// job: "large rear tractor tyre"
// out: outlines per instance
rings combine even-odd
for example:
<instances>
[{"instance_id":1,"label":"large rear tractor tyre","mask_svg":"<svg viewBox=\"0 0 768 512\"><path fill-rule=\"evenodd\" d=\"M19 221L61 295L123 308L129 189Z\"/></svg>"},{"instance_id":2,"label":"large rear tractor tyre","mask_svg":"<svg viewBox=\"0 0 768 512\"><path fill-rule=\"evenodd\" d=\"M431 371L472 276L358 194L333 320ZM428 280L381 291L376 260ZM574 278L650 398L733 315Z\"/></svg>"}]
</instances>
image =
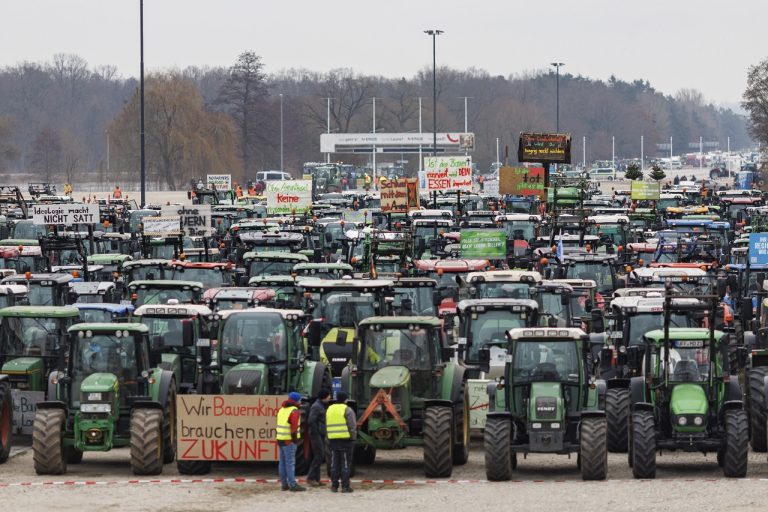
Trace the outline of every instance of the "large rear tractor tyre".
<instances>
[{"instance_id":1,"label":"large rear tractor tyre","mask_svg":"<svg viewBox=\"0 0 768 512\"><path fill-rule=\"evenodd\" d=\"M466 464L469 458L469 409L468 396L466 392L466 384L462 382L462 387L460 405L454 407L454 430L455 436L453 448L452 461L453 465L462 465Z\"/></svg>"},{"instance_id":2,"label":"large rear tractor tyre","mask_svg":"<svg viewBox=\"0 0 768 512\"><path fill-rule=\"evenodd\" d=\"M424 454L425 476L429 478L446 478L451 476L452 472L453 449L452 440L452 421L453 411L451 407L439 406L428 407L425 413L423 433L424 439Z\"/></svg>"},{"instance_id":3,"label":"large rear tractor tyre","mask_svg":"<svg viewBox=\"0 0 768 512\"><path fill-rule=\"evenodd\" d=\"M176 455L176 397L177 393L176 388L175 381L172 381L168 391L167 398L163 411L163 463L166 464L172 463L175 459Z\"/></svg>"},{"instance_id":4,"label":"large rear tractor tyre","mask_svg":"<svg viewBox=\"0 0 768 512\"><path fill-rule=\"evenodd\" d=\"M130 453L132 470L135 475L156 475L161 473L163 468L163 411L159 409L149 409L139 408L132 411L130 429L131 434L130 441Z\"/></svg>"},{"instance_id":5,"label":"large rear tractor tyre","mask_svg":"<svg viewBox=\"0 0 768 512\"><path fill-rule=\"evenodd\" d=\"M628 449L628 438L630 407L630 395L628 389L616 388L608 389L605 396L605 409L607 424L607 441L608 451L616 453L626 453Z\"/></svg>"},{"instance_id":6,"label":"large rear tractor tyre","mask_svg":"<svg viewBox=\"0 0 768 512\"><path fill-rule=\"evenodd\" d=\"M651 479L656 477L656 437L654 417L651 411L640 410L633 413L631 417L632 427L632 446L631 448L633 477L637 479Z\"/></svg>"},{"instance_id":7,"label":"large rear tractor tyre","mask_svg":"<svg viewBox=\"0 0 768 512\"><path fill-rule=\"evenodd\" d=\"M10 387L6 381L0 384L0 464L6 462L10 454L12 439L12 421L13 409L11 391Z\"/></svg>"},{"instance_id":8,"label":"large rear tractor tyre","mask_svg":"<svg viewBox=\"0 0 768 512\"><path fill-rule=\"evenodd\" d=\"M512 424L510 420L506 418L488 418L484 431L484 444L486 476L489 481L509 481L512 477L513 466L516 466L516 457L511 451L511 444ZM513 456L515 460L513 464Z\"/></svg>"},{"instance_id":9,"label":"large rear tractor tyre","mask_svg":"<svg viewBox=\"0 0 768 512\"><path fill-rule=\"evenodd\" d=\"M177 459L176 462L178 473L185 475L202 475L210 473L211 467L211 461L181 460Z\"/></svg>"},{"instance_id":10,"label":"large rear tractor tyre","mask_svg":"<svg viewBox=\"0 0 768 512\"><path fill-rule=\"evenodd\" d=\"M582 478L584 480L605 480L607 476L607 456L608 452L607 445L607 419L600 417L588 417L582 419L581 423L580 438L580 455Z\"/></svg>"},{"instance_id":11,"label":"large rear tractor tyre","mask_svg":"<svg viewBox=\"0 0 768 512\"><path fill-rule=\"evenodd\" d=\"M748 374L749 386L748 390L749 394L748 398L749 404L749 425L750 429L749 434L751 448L756 452L764 452L768 451L768 444L766 428L766 423L768 420L768 415L766 411L764 379L768 372L766 367L757 367L750 370Z\"/></svg>"},{"instance_id":12,"label":"large rear tractor tyre","mask_svg":"<svg viewBox=\"0 0 768 512\"><path fill-rule=\"evenodd\" d=\"M743 410L730 410L725 412L726 442L726 446L724 454L723 467L724 476L732 478L741 478L745 477L747 472L748 452L748 422L746 414Z\"/></svg>"},{"instance_id":13,"label":"large rear tractor tyre","mask_svg":"<svg viewBox=\"0 0 768 512\"><path fill-rule=\"evenodd\" d=\"M65 450L63 443L64 424L66 416L65 411L58 409L37 409L33 425L33 435L32 442L34 467L37 474L42 475L60 475L66 472L67 464Z\"/></svg>"}]
</instances>

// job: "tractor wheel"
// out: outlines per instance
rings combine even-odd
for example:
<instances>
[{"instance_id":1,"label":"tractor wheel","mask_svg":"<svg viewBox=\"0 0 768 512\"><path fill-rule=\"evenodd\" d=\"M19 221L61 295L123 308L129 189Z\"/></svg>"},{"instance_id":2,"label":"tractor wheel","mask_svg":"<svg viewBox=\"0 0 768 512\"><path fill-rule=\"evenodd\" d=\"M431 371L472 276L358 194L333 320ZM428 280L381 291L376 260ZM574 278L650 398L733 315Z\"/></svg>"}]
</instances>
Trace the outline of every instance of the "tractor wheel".
<instances>
[{"instance_id":1,"label":"tractor wheel","mask_svg":"<svg viewBox=\"0 0 768 512\"><path fill-rule=\"evenodd\" d=\"M453 447L452 461L454 465L463 465L467 463L469 456L469 411L468 396L466 392L466 384L462 383L461 399L459 408L454 408L454 417L455 423L454 427L455 437L455 441Z\"/></svg>"},{"instance_id":2,"label":"tractor wheel","mask_svg":"<svg viewBox=\"0 0 768 512\"><path fill-rule=\"evenodd\" d=\"M424 454L425 476L429 478L446 478L452 475L452 419L453 411L451 407L439 406L429 407L425 412L423 432L424 440Z\"/></svg>"},{"instance_id":3,"label":"tractor wheel","mask_svg":"<svg viewBox=\"0 0 768 512\"><path fill-rule=\"evenodd\" d=\"M484 443L486 476L488 480L495 481L505 481L511 479L513 467L516 466L516 454L511 452L510 447L511 443L512 425L510 420L505 418L488 418L484 431Z\"/></svg>"},{"instance_id":4,"label":"tractor wheel","mask_svg":"<svg viewBox=\"0 0 768 512\"><path fill-rule=\"evenodd\" d=\"M208 474L211 469L211 461L205 461L183 460L176 459L177 470L180 474L189 475L199 475Z\"/></svg>"},{"instance_id":5,"label":"tractor wheel","mask_svg":"<svg viewBox=\"0 0 768 512\"><path fill-rule=\"evenodd\" d=\"M376 457L376 448L369 445L355 445L353 453L353 461L355 465L370 465L374 464Z\"/></svg>"},{"instance_id":6,"label":"tractor wheel","mask_svg":"<svg viewBox=\"0 0 768 512\"><path fill-rule=\"evenodd\" d=\"M762 367L758 367L750 370L748 374L749 384L749 424L750 430L749 434L751 447L756 452L764 452L768 451L766 424L768 417L766 410L764 381L765 377L768 373L768 368Z\"/></svg>"},{"instance_id":7,"label":"tractor wheel","mask_svg":"<svg viewBox=\"0 0 768 512\"><path fill-rule=\"evenodd\" d=\"M130 445L131 467L135 475L156 475L161 473L163 468L163 411L159 409L140 408L132 410L130 429Z\"/></svg>"},{"instance_id":8,"label":"tractor wheel","mask_svg":"<svg viewBox=\"0 0 768 512\"><path fill-rule=\"evenodd\" d=\"M748 452L748 424L746 413L742 410L730 410L725 412L726 444L723 461L723 468L724 476L734 478L740 478L745 477L747 472Z\"/></svg>"},{"instance_id":9,"label":"tractor wheel","mask_svg":"<svg viewBox=\"0 0 768 512\"><path fill-rule=\"evenodd\" d=\"M168 464L174 462L176 455L176 390L175 381L172 381L168 391L166 403L163 412L163 463Z\"/></svg>"},{"instance_id":10,"label":"tractor wheel","mask_svg":"<svg viewBox=\"0 0 768 512\"><path fill-rule=\"evenodd\" d=\"M607 422L606 418L588 417L581 420L580 439L580 448L579 459L581 463L582 480L602 480L606 479L607 473Z\"/></svg>"},{"instance_id":11,"label":"tractor wheel","mask_svg":"<svg viewBox=\"0 0 768 512\"><path fill-rule=\"evenodd\" d=\"M38 409L35 416L33 428L33 437L32 442L34 466L37 474L62 474L66 472L67 463L63 441L64 424L66 416L64 411L60 409Z\"/></svg>"},{"instance_id":12,"label":"tractor wheel","mask_svg":"<svg viewBox=\"0 0 768 512\"><path fill-rule=\"evenodd\" d=\"M628 450L628 427L630 411L630 395L628 390L619 388L614 388L608 390L605 396L605 409L607 424L607 443L609 452L624 453Z\"/></svg>"},{"instance_id":13,"label":"tractor wheel","mask_svg":"<svg viewBox=\"0 0 768 512\"><path fill-rule=\"evenodd\" d=\"M84 452L75 448L74 446L69 446L65 448L65 454L66 460L68 464L80 464L82 461Z\"/></svg>"},{"instance_id":14,"label":"tractor wheel","mask_svg":"<svg viewBox=\"0 0 768 512\"><path fill-rule=\"evenodd\" d=\"M13 411L11 391L10 387L6 381L0 384L0 464L6 462L9 456L12 442L12 419Z\"/></svg>"},{"instance_id":15,"label":"tractor wheel","mask_svg":"<svg viewBox=\"0 0 768 512\"><path fill-rule=\"evenodd\" d=\"M642 410L633 413L631 418L632 426L632 431L631 435L632 441L631 453L632 457L632 470L634 478L639 479L648 479L655 478L656 472L656 437L654 417L651 411Z\"/></svg>"},{"instance_id":16,"label":"tractor wheel","mask_svg":"<svg viewBox=\"0 0 768 512\"><path fill-rule=\"evenodd\" d=\"M306 475L308 472L313 458L311 442L306 438L302 436L301 440L297 444L295 458L295 474L298 476Z\"/></svg>"}]
</instances>

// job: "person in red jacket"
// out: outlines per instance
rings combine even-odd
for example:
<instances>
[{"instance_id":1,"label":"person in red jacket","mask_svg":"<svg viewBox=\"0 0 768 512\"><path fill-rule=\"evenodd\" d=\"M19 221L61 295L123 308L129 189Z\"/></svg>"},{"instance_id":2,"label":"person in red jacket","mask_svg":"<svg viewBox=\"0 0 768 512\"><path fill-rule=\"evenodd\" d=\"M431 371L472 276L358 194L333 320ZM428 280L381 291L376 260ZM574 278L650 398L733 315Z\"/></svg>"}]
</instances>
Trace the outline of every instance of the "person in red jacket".
<instances>
[{"instance_id":1,"label":"person in red jacket","mask_svg":"<svg viewBox=\"0 0 768 512\"><path fill-rule=\"evenodd\" d=\"M301 437L300 414L299 410L301 395L296 392L291 392L278 411L276 421L276 436L279 453L279 477L281 481L283 491L289 490L293 492L307 490L297 483L295 477L295 464L297 444Z\"/></svg>"}]
</instances>

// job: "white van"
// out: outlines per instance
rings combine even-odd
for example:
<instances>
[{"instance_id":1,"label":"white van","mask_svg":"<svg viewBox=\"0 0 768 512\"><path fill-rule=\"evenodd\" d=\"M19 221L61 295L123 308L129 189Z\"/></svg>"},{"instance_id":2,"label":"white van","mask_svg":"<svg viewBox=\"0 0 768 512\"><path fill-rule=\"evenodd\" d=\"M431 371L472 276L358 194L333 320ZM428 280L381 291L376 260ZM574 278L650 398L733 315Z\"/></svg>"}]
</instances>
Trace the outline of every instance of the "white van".
<instances>
[{"instance_id":1,"label":"white van","mask_svg":"<svg viewBox=\"0 0 768 512\"><path fill-rule=\"evenodd\" d=\"M256 181L278 181L293 180L292 176L288 173L280 171L271 170L269 171L260 171L256 173Z\"/></svg>"}]
</instances>

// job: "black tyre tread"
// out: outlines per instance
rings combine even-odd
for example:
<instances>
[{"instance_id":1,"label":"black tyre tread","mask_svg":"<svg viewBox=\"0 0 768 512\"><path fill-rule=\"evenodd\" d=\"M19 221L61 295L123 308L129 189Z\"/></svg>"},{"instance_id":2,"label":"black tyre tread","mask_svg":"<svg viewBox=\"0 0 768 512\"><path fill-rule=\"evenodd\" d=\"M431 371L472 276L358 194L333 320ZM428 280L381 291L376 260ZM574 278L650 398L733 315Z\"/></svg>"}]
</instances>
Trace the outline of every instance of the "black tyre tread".
<instances>
[{"instance_id":1,"label":"black tyre tread","mask_svg":"<svg viewBox=\"0 0 768 512\"><path fill-rule=\"evenodd\" d=\"M130 453L132 470L135 475L156 475L161 473L163 468L163 454L162 439L163 411L158 409L148 409L141 408L132 410L131 425Z\"/></svg>"},{"instance_id":2,"label":"black tyre tread","mask_svg":"<svg viewBox=\"0 0 768 512\"><path fill-rule=\"evenodd\" d=\"M453 464L452 449L452 421L453 411L451 407L436 406L427 408L425 413L423 433L424 439L424 454L425 476L429 478L446 478L451 476Z\"/></svg>"},{"instance_id":3,"label":"black tyre tread","mask_svg":"<svg viewBox=\"0 0 768 512\"><path fill-rule=\"evenodd\" d=\"M36 413L33 425L33 437L32 442L34 467L37 474L50 474L57 475L66 473L67 462L65 456L65 452L62 441L62 431L66 415L62 409L39 409Z\"/></svg>"},{"instance_id":4,"label":"black tyre tread","mask_svg":"<svg viewBox=\"0 0 768 512\"><path fill-rule=\"evenodd\" d=\"M185 460L180 460L176 460L177 469L180 474L189 475L201 475L210 473L211 468L211 462L207 461Z\"/></svg>"},{"instance_id":5,"label":"black tyre tread","mask_svg":"<svg viewBox=\"0 0 768 512\"><path fill-rule=\"evenodd\" d=\"M489 418L486 422L484 433L485 466L487 479L493 481L507 481L512 478L513 462L513 456L510 445L511 440L512 425L510 419L494 418Z\"/></svg>"},{"instance_id":6,"label":"black tyre tread","mask_svg":"<svg viewBox=\"0 0 768 512\"><path fill-rule=\"evenodd\" d=\"M0 437L0 464L6 462L9 457L11 448L13 435L12 428L12 420L13 410L11 390L6 381L0 384L0 423L0 431L2 431L4 424L8 432L8 437L5 443Z\"/></svg>"},{"instance_id":7,"label":"black tyre tread","mask_svg":"<svg viewBox=\"0 0 768 512\"><path fill-rule=\"evenodd\" d=\"M648 411L638 411L633 413L631 419L633 432L632 433L632 455L633 459L632 470L634 478L639 479L651 479L656 477L656 435L654 418L652 412Z\"/></svg>"},{"instance_id":8,"label":"black tyre tread","mask_svg":"<svg viewBox=\"0 0 768 512\"><path fill-rule=\"evenodd\" d=\"M580 443L580 455L582 478L584 480L605 480L607 476L607 456L608 452L607 445L607 422L606 418L588 417L581 420Z\"/></svg>"},{"instance_id":9,"label":"black tyre tread","mask_svg":"<svg viewBox=\"0 0 768 512\"><path fill-rule=\"evenodd\" d=\"M77 449L73 446L69 447L65 448L65 452L66 460L68 464L81 464L83 457L83 452Z\"/></svg>"},{"instance_id":10,"label":"black tyre tread","mask_svg":"<svg viewBox=\"0 0 768 512\"><path fill-rule=\"evenodd\" d=\"M748 422L746 413L742 410L730 410L725 412L726 442L726 446L723 458L723 468L724 476L731 478L741 478L745 477L747 473L748 453Z\"/></svg>"},{"instance_id":11,"label":"black tyre tread","mask_svg":"<svg viewBox=\"0 0 768 512\"><path fill-rule=\"evenodd\" d=\"M768 415L766 411L764 381L765 376L768 374L768 368L762 367L751 368L748 374L749 384L749 410L750 444L753 451L762 453L768 451L768 444L766 426L768 419Z\"/></svg>"},{"instance_id":12,"label":"black tyre tread","mask_svg":"<svg viewBox=\"0 0 768 512\"><path fill-rule=\"evenodd\" d=\"M176 405L176 395L177 393L175 379L169 387L167 400L163 412L163 463L168 464L174 462L176 455L176 413L175 409Z\"/></svg>"},{"instance_id":13,"label":"black tyre tread","mask_svg":"<svg viewBox=\"0 0 768 512\"><path fill-rule=\"evenodd\" d=\"M628 449L628 437L630 410L630 394L627 389L617 388L613 388L608 390L605 396L605 410L607 422L607 443L609 451L615 453L626 453Z\"/></svg>"},{"instance_id":14,"label":"black tyre tread","mask_svg":"<svg viewBox=\"0 0 768 512\"><path fill-rule=\"evenodd\" d=\"M455 442L453 447L452 460L453 465L465 465L469 458L469 413L465 382L463 382L461 392L461 401L460 399L461 408L455 411L454 415L455 421Z\"/></svg>"}]
</instances>

